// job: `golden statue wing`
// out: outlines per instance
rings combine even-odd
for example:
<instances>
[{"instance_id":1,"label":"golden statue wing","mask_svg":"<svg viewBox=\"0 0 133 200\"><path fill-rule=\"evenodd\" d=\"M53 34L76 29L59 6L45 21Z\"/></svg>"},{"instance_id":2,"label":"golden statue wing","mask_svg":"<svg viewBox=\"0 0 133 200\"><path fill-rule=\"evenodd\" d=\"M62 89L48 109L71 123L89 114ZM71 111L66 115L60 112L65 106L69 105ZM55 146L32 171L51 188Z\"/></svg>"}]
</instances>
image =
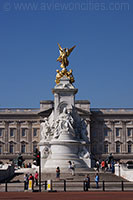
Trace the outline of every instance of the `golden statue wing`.
<instances>
[{"instance_id":1,"label":"golden statue wing","mask_svg":"<svg viewBox=\"0 0 133 200\"><path fill-rule=\"evenodd\" d=\"M57 59L57 61L61 62L62 60L63 49L62 48L59 43L57 43L59 48L60 55Z\"/></svg>"},{"instance_id":2,"label":"golden statue wing","mask_svg":"<svg viewBox=\"0 0 133 200\"><path fill-rule=\"evenodd\" d=\"M67 50L67 55L68 57L76 46L75 44L73 47Z\"/></svg>"},{"instance_id":3,"label":"golden statue wing","mask_svg":"<svg viewBox=\"0 0 133 200\"><path fill-rule=\"evenodd\" d=\"M59 56L57 59L57 61L61 62L62 60L62 56Z\"/></svg>"},{"instance_id":4,"label":"golden statue wing","mask_svg":"<svg viewBox=\"0 0 133 200\"><path fill-rule=\"evenodd\" d=\"M57 43L59 48L59 51L62 52L63 52L63 50L59 43Z\"/></svg>"}]
</instances>

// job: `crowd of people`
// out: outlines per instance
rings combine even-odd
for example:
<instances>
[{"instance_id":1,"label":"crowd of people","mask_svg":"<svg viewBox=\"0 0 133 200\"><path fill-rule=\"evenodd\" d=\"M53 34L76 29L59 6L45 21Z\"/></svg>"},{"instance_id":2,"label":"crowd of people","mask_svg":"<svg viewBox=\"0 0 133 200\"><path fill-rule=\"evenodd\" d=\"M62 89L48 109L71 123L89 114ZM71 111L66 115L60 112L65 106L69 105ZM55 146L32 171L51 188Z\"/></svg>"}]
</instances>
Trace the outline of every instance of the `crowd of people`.
<instances>
[{"instance_id":1,"label":"crowd of people","mask_svg":"<svg viewBox=\"0 0 133 200\"><path fill-rule=\"evenodd\" d=\"M96 167L97 173L95 175L94 180L96 184L96 188L99 188L99 172L100 170L104 172L107 171L112 171L110 172L114 173L114 165L115 163L113 159L111 162L110 162L103 160L101 162L97 160L96 163ZM71 161L68 161L68 169L72 175L73 177L75 174L75 163ZM89 174L87 174L84 179L84 187L85 191L88 191L88 188L90 188L90 179ZM56 169L56 178L59 179L60 179L60 169L59 165Z\"/></svg>"},{"instance_id":2,"label":"crowd of people","mask_svg":"<svg viewBox=\"0 0 133 200\"><path fill-rule=\"evenodd\" d=\"M75 163L71 161L68 161L68 169L72 175L73 176L75 176ZM56 169L56 178L59 179L60 177L60 169L59 165Z\"/></svg>"},{"instance_id":3,"label":"crowd of people","mask_svg":"<svg viewBox=\"0 0 133 200\"><path fill-rule=\"evenodd\" d=\"M103 172L110 171L113 173L114 173L115 169L114 165L115 167L115 163L113 159L111 162L105 161L107 160L102 160L101 162L97 160L96 163L96 169L98 173L100 170L100 168Z\"/></svg>"},{"instance_id":4,"label":"crowd of people","mask_svg":"<svg viewBox=\"0 0 133 200\"><path fill-rule=\"evenodd\" d=\"M88 191L88 190L90 187L90 178L88 173L84 179L84 190L87 191ZM96 184L96 187L98 190L99 186L99 174L97 173L96 172L94 180Z\"/></svg>"},{"instance_id":5,"label":"crowd of people","mask_svg":"<svg viewBox=\"0 0 133 200\"><path fill-rule=\"evenodd\" d=\"M97 160L96 162L96 166L97 174L96 172L94 180L96 184L96 188L99 188L99 176L98 172L101 170L105 172L106 171L111 170L113 174L114 172L114 161L113 159L110 163L104 160L101 161L101 162ZM37 187L38 185L38 177L39 175L37 171L36 172L34 176L31 174L25 174L24 177L24 186L25 190L28 190L29 185L29 181L32 180L32 190L34 186L34 183ZM75 177L75 163L72 161L68 161L68 169L73 177L74 175ZM88 191L88 188L90 188L90 179L89 174L87 174L84 179L84 185L85 183L84 187L85 191ZM56 178L59 179L60 179L60 175L61 171L60 172L60 168L59 165L56 169Z\"/></svg>"},{"instance_id":6,"label":"crowd of people","mask_svg":"<svg viewBox=\"0 0 133 200\"><path fill-rule=\"evenodd\" d=\"M35 183L37 187L38 185L38 177L39 175L37 171L36 172L34 176L32 174L28 174L30 173L24 175L24 189L27 190L28 190L29 185L29 181L32 180L32 190L34 186L34 182Z\"/></svg>"},{"instance_id":7,"label":"crowd of people","mask_svg":"<svg viewBox=\"0 0 133 200\"><path fill-rule=\"evenodd\" d=\"M31 168L32 166L32 164L31 163L27 163L23 162L22 167L23 168Z\"/></svg>"}]
</instances>

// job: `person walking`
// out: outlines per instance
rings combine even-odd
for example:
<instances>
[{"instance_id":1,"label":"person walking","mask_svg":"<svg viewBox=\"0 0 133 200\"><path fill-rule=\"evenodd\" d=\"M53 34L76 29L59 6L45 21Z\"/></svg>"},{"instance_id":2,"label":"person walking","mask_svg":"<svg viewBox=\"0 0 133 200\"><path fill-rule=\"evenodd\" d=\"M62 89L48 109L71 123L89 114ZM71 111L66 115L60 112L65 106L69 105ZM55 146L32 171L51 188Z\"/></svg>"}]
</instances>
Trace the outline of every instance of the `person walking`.
<instances>
[{"instance_id":1,"label":"person walking","mask_svg":"<svg viewBox=\"0 0 133 200\"><path fill-rule=\"evenodd\" d=\"M35 178L36 186L38 186L38 172L36 171L34 178Z\"/></svg>"},{"instance_id":2,"label":"person walking","mask_svg":"<svg viewBox=\"0 0 133 200\"><path fill-rule=\"evenodd\" d=\"M24 175L24 190L28 190L28 182L29 182L28 178L28 174Z\"/></svg>"},{"instance_id":3,"label":"person walking","mask_svg":"<svg viewBox=\"0 0 133 200\"><path fill-rule=\"evenodd\" d=\"M95 176L96 188L99 188L99 176L97 172Z\"/></svg>"},{"instance_id":4,"label":"person walking","mask_svg":"<svg viewBox=\"0 0 133 200\"><path fill-rule=\"evenodd\" d=\"M88 191L88 188L90 188L90 179L89 174L87 174L84 180L85 187L85 191Z\"/></svg>"},{"instance_id":5,"label":"person walking","mask_svg":"<svg viewBox=\"0 0 133 200\"><path fill-rule=\"evenodd\" d=\"M96 161L96 169L99 173L99 169L100 165L99 161Z\"/></svg>"},{"instance_id":6,"label":"person walking","mask_svg":"<svg viewBox=\"0 0 133 200\"><path fill-rule=\"evenodd\" d=\"M68 161L68 170L71 170L72 164L72 162L70 161Z\"/></svg>"},{"instance_id":7,"label":"person walking","mask_svg":"<svg viewBox=\"0 0 133 200\"><path fill-rule=\"evenodd\" d=\"M56 169L56 178L58 178L59 180L60 176L60 168L58 166Z\"/></svg>"},{"instance_id":8,"label":"person walking","mask_svg":"<svg viewBox=\"0 0 133 200\"><path fill-rule=\"evenodd\" d=\"M71 165L72 176L75 176L75 163L73 161Z\"/></svg>"},{"instance_id":9,"label":"person walking","mask_svg":"<svg viewBox=\"0 0 133 200\"><path fill-rule=\"evenodd\" d=\"M102 170L103 171L105 171L105 161L103 160L101 164Z\"/></svg>"}]
</instances>

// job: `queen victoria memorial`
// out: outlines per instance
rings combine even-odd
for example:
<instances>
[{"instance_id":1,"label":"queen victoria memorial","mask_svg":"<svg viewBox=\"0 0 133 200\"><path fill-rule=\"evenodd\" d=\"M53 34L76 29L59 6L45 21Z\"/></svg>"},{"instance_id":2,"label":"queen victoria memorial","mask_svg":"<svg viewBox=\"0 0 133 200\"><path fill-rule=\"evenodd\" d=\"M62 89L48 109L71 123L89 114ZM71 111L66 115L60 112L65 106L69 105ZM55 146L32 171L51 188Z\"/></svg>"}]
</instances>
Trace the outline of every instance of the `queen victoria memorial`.
<instances>
[{"instance_id":1,"label":"queen victoria memorial","mask_svg":"<svg viewBox=\"0 0 133 200\"><path fill-rule=\"evenodd\" d=\"M11 108L0 109L0 160L4 162L8 162L17 157L20 152L26 161L33 163L33 152L37 147L41 153L41 163L42 171L54 172L57 166L59 166L63 172L68 166L68 161L70 160L74 162L77 170L85 170L94 166L95 161L105 159L111 154L112 154L115 160L124 163L133 159L133 109L93 108L91 108L89 100L75 100L78 90L74 85L75 80L71 68L68 72L67 68L69 64L68 57L76 47L74 45L71 49L63 48L58 44L60 54L57 60L60 64L61 70L56 70L57 74L56 73L55 87L51 90L54 96L54 100L44 100L40 101L40 108L32 109L26 108L9 109Z\"/></svg>"}]
</instances>

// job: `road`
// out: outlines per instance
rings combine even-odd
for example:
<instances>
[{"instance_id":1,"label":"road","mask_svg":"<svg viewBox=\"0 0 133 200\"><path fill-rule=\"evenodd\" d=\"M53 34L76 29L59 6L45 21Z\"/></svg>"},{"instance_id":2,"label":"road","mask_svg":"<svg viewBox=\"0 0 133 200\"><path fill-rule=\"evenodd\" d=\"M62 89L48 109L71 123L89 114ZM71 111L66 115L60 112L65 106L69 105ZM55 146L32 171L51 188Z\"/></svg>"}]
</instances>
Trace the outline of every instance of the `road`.
<instances>
[{"instance_id":1,"label":"road","mask_svg":"<svg viewBox=\"0 0 133 200\"><path fill-rule=\"evenodd\" d=\"M39 192L34 193L26 192L1 192L0 195L0 200L133 200L133 192L53 192L49 193L47 192L43 192L39 193Z\"/></svg>"}]
</instances>

